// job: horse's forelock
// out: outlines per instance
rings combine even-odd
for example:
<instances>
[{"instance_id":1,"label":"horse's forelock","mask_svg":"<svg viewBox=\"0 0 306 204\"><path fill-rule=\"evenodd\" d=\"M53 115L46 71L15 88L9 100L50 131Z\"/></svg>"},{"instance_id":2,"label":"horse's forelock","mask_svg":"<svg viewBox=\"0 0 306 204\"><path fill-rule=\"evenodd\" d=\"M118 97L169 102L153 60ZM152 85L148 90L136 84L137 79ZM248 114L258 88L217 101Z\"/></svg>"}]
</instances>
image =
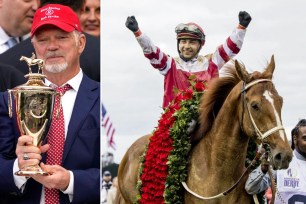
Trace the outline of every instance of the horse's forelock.
<instances>
[{"instance_id":1,"label":"horse's forelock","mask_svg":"<svg viewBox=\"0 0 306 204\"><path fill-rule=\"evenodd\" d=\"M250 76L250 81L253 81L258 79L263 78L262 73L261 73L257 71L253 72Z\"/></svg>"}]
</instances>

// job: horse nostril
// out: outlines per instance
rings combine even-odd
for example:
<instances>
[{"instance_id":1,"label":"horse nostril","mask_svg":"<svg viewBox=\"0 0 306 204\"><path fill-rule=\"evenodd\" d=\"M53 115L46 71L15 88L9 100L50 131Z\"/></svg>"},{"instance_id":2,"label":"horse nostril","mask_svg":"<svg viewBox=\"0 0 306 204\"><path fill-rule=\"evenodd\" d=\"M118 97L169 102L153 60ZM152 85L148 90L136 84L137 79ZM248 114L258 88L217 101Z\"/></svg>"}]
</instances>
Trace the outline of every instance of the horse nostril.
<instances>
[{"instance_id":1,"label":"horse nostril","mask_svg":"<svg viewBox=\"0 0 306 204\"><path fill-rule=\"evenodd\" d=\"M282 160L282 156L281 153L279 153L274 156L276 157L274 157L276 161L281 161Z\"/></svg>"}]
</instances>

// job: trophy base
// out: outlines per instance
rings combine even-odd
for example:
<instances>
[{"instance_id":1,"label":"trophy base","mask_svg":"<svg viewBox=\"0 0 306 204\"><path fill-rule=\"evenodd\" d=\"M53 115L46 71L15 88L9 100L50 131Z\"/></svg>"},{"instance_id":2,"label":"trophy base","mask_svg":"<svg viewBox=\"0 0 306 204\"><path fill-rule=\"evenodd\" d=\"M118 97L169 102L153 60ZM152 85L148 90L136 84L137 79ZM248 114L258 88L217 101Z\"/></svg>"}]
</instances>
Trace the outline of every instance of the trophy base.
<instances>
[{"instance_id":1,"label":"trophy base","mask_svg":"<svg viewBox=\"0 0 306 204\"><path fill-rule=\"evenodd\" d=\"M42 175L46 176L51 174L48 174L50 173L43 171L38 165L36 166L25 167L17 172L15 172L15 175L20 176L27 176L38 175Z\"/></svg>"}]
</instances>

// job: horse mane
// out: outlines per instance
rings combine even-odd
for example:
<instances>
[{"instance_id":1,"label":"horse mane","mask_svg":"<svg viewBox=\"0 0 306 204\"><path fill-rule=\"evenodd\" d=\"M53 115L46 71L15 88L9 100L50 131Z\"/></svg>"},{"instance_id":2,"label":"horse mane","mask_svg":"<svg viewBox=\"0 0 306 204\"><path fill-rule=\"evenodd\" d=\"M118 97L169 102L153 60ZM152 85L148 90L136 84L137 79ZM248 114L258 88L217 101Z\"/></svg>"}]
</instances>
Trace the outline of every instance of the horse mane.
<instances>
[{"instance_id":1,"label":"horse mane","mask_svg":"<svg viewBox=\"0 0 306 204\"><path fill-rule=\"evenodd\" d=\"M233 62L229 64L227 64L222 68L225 76L213 79L208 85L208 89L204 93L201 99L199 108L200 112L199 116L200 130L199 128L200 137L203 137L211 128L215 118L216 117L224 102L228 95L235 86L241 81L238 76Z\"/></svg>"}]
</instances>

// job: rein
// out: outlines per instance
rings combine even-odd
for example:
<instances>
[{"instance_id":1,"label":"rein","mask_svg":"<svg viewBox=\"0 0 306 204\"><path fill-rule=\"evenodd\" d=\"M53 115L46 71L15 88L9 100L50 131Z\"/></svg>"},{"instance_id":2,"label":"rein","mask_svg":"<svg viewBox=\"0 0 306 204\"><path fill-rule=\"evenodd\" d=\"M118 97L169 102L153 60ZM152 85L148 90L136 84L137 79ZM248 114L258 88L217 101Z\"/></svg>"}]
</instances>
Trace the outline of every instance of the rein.
<instances>
[{"instance_id":1,"label":"rein","mask_svg":"<svg viewBox=\"0 0 306 204\"><path fill-rule=\"evenodd\" d=\"M266 79L258 79L247 84L246 85L244 81L241 91L242 97L243 110L242 113L242 120L243 118L244 112L244 108L246 105L248 112L249 116L253 126L258 139L263 142L264 139L274 133L280 130L284 130L283 126L277 126L269 130L262 134L260 130L258 128L252 116L245 99L245 94L247 90L248 89L254 85L258 83L265 82L271 82L272 84L272 80ZM256 160L257 162L264 152L264 148L261 148L261 150L257 152L256 156L255 157L250 164L239 178L234 185L227 190L214 196L207 197L201 196L194 192L187 186L186 182L181 182L185 190L196 197L203 200L208 200L217 198L222 197L227 195L233 190L237 187L240 182L245 175L247 173L251 166L255 166ZM241 130L242 128L242 122L240 122Z\"/></svg>"},{"instance_id":2,"label":"rein","mask_svg":"<svg viewBox=\"0 0 306 204\"><path fill-rule=\"evenodd\" d=\"M271 182L271 184L272 196L270 204L274 204L276 192L277 191L276 182L272 174L271 168L269 168L268 172Z\"/></svg>"}]
</instances>

